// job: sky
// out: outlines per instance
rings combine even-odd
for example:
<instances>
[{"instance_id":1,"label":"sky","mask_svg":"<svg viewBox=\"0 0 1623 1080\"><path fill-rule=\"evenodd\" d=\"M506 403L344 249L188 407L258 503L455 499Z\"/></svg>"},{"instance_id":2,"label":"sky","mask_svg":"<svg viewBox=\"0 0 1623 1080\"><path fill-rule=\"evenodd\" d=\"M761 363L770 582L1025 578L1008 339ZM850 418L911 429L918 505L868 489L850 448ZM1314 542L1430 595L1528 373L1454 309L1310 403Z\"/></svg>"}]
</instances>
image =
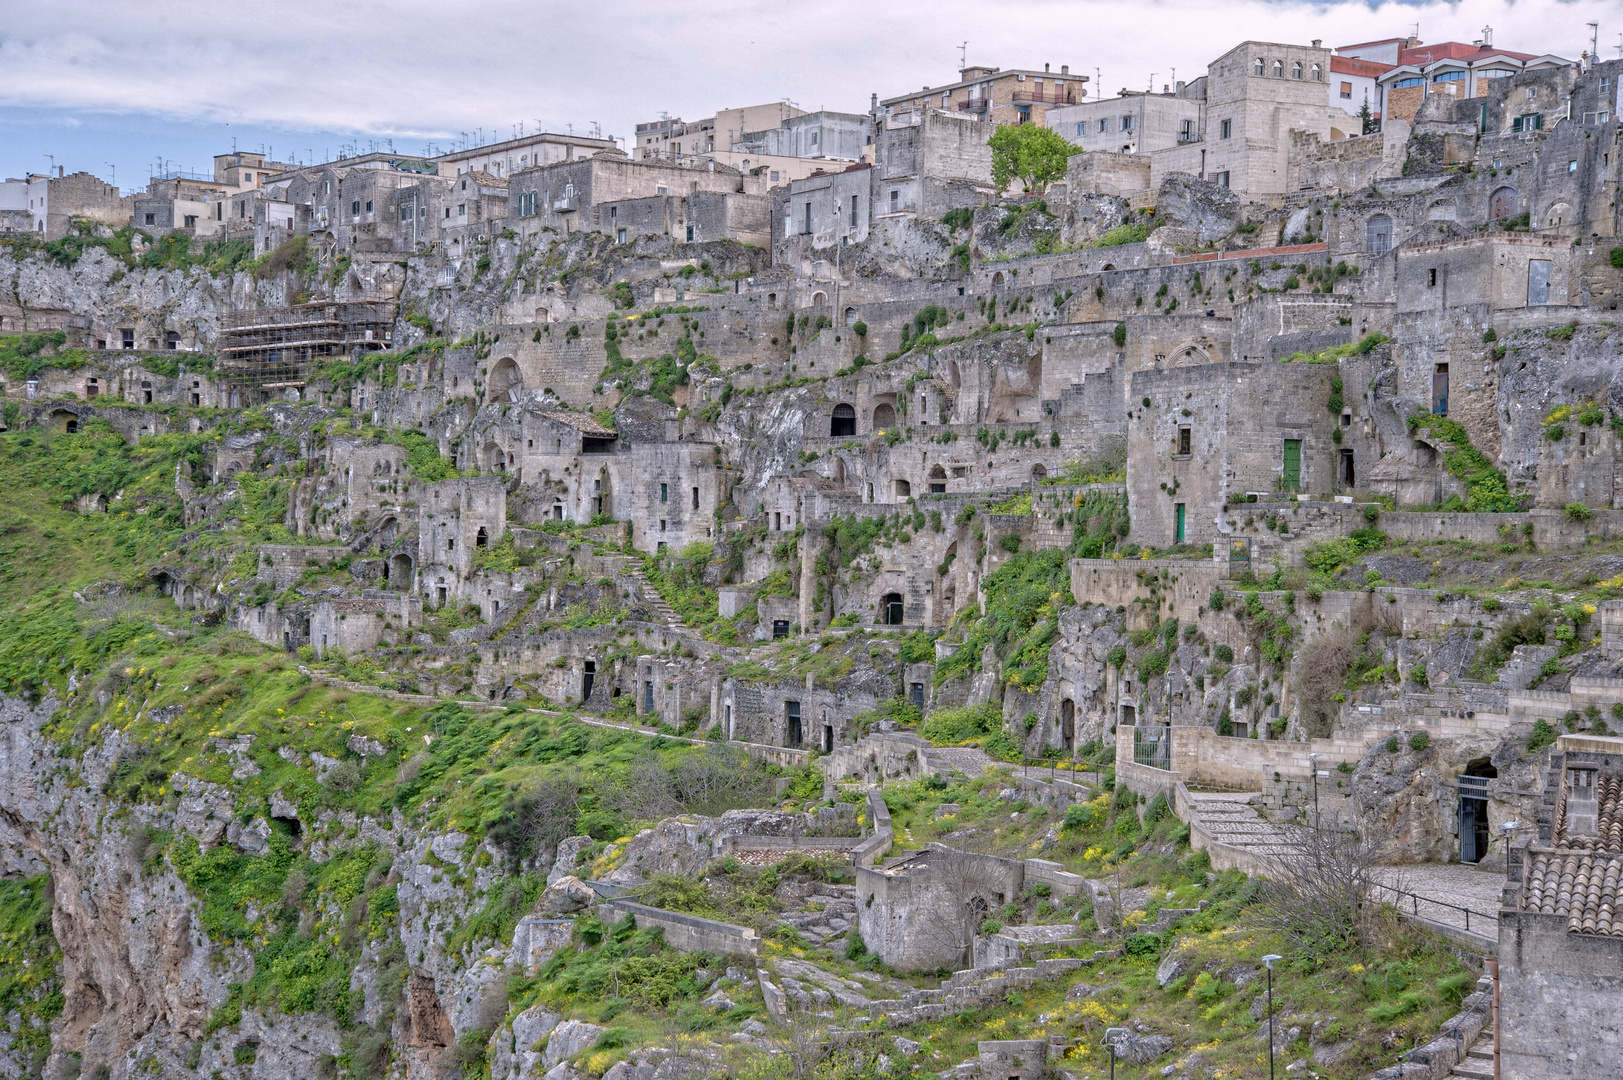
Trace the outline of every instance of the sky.
<instances>
[{"instance_id":1,"label":"sky","mask_svg":"<svg viewBox=\"0 0 1623 1080\"><path fill-rule=\"evenodd\" d=\"M1210 61L1244 39L1339 46L1419 32L1422 41L1475 41L1489 25L1499 48L1575 58L1590 46L1589 21L1598 23L1601 57L1616 58L1623 33L1623 0L1489 0L1479 3L1301 3L1290 0L1154 0L1114 4L1085 0L915 0L878 5L856 0L714 0L698 5L658 0L611 0L563 5L551 0L282 0L227 5L197 0L0 0L0 177L59 167L92 172L128 191L141 190L154 171L211 171L213 154L263 148L279 160L318 161L375 148L413 154L492 142L538 128L631 137L635 123L668 114L696 120L726 108L787 99L803 108L865 112L871 100L956 81L962 48L970 63L1012 68L1069 67L1090 78L1088 98L1198 77Z\"/></svg>"}]
</instances>

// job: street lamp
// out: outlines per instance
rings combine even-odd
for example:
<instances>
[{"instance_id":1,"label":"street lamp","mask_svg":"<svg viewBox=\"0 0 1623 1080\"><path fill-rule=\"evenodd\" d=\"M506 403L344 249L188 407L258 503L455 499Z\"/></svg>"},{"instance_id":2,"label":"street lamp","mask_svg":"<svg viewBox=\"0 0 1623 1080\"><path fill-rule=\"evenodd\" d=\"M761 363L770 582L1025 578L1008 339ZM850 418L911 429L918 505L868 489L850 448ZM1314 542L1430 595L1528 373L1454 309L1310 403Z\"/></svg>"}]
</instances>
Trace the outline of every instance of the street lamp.
<instances>
[{"instance_id":1,"label":"street lamp","mask_svg":"<svg viewBox=\"0 0 1623 1080\"><path fill-rule=\"evenodd\" d=\"M1111 1080L1115 1079L1116 1046L1114 1040L1117 1036L1127 1034L1128 1029L1120 1026L1106 1029L1105 1036L1105 1045L1109 1048L1111 1055Z\"/></svg>"},{"instance_id":2,"label":"street lamp","mask_svg":"<svg viewBox=\"0 0 1623 1080\"><path fill-rule=\"evenodd\" d=\"M1267 970L1267 979L1269 1062L1269 1072L1270 1080L1274 1080L1274 1023L1272 1005L1272 963L1281 960L1282 956L1275 954L1268 954L1262 958Z\"/></svg>"},{"instance_id":3,"label":"street lamp","mask_svg":"<svg viewBox=\"0 0 1623 1080\"><path fill-rule=\"evenodd\" d=\"M1322 755L1316 752L1308 755L1313 776L1313 794L1315 815L1314 820L1316 833L1320 827L1318 788L1317 782L1319 777L1319 771L1315 763Z\"/></svg>"}]
</instances>

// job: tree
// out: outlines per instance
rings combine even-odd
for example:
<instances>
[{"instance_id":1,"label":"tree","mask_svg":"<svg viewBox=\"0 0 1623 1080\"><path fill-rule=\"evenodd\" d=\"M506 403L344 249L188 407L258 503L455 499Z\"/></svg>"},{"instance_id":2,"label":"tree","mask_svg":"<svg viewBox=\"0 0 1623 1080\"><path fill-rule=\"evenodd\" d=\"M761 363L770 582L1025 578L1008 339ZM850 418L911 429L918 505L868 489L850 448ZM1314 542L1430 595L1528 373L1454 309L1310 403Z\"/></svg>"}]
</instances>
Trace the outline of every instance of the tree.
<instances>
[{"instance_id":1,"label":"tree","mask_svg":"<svg viewBox=\"0 0 1623 1080\"><path fill-rule=\"evenodd\" d=\"M1067 158L1079 150L1052 129L1038 124L1001 125L988 141L992 151L992 180L1001 192L1016 178L1022 180L1025 190L1039 192L1065 175Z\"/></svg>"},{"instance_id":2,"label":"tree","mask_svg":"<svg viewBox=\"0 0 1623 1080\"><path fill-rule=\"evenodd\" d=\"M1366 135L1378 131L1380 126L1379 121L1374 119L1367 94L1357 115L1361 121L1361 133Z\"/></svg>"}]
</instances>

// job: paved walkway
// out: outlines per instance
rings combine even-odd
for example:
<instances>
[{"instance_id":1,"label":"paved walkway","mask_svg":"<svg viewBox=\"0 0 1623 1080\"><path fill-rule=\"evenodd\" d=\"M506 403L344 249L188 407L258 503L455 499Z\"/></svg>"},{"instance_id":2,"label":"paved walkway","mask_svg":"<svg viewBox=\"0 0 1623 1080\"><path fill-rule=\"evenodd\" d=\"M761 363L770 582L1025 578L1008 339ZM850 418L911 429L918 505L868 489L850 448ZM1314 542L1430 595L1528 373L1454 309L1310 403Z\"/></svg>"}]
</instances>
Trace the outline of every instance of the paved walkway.
<instances>
[{"instance_id":1,"label":"paved walkway","mask_svg":"<svg viewBox=\"0 0 1623 1080\"><path fill-rule=\"evenodd\" d=\"M1383 876L1387 883L1416 896L1392 898L1405 913L1488 938L1495 938L1497 934L1496 917L1506 879L1503 870L1492 872L1461 864L1427 864L1385 867Z\"/></svg>"}]
</instances>

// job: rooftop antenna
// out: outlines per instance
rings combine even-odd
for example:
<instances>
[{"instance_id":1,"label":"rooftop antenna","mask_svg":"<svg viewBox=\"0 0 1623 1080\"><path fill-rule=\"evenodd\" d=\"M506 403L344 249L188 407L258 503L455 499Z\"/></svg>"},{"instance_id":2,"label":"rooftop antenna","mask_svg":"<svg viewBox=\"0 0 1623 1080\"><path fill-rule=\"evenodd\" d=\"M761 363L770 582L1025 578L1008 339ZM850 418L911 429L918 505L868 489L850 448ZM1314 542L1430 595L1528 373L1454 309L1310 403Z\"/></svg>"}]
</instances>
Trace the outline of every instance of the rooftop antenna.
<instances>
[{"instance_id":1,"label":"rooftop antenna","mask_svg":"<svg viewBox=\"0 0 1623 1080\"><path fill-rule=\"evenodd\" d=\"M116 189L116 166L112 163L104 163L109 167L111 176L110 185Z\"/></svg>"},{"instance_id":2,"label":"rooftop antenna","mask_svg":"<svg viewBox=\"0 0 1623 1080\"><path fill-rule=\"evenodd\" d=\"M1619 33L1619 43L1616 47L1618 50L1620 58L1623 58L1623 33Z\"/></svg>"},{"instance_id":3,"label":"rooftop antenna","mask_svg":"<svg viewBox=\"0 0 1623 1080\"><path fill-rule=\"evenodd\" d=\"M960 59L960 73L967 67L967 41L964 41L960 47L961 58Z\"/></svg>"},{"instance_id":4,"label":"rooftop antenna","mask_svg":"<svg viewBox=\"0 0 1623 1080\"><path fill-rule=\"evenodd\" d=\"M1591 64L1598 62L1598 22L1590 22L1586 24L1591 30L1591 47L1590 52Z\"/></svg>"},{"instance_id":5,"label":"rooftop antenna","mask_svg":"<svg viewBox=\"0 0 1623 1080\"><path fill-rule=\"evenodd\" d=\"M1095 72L1095 89L1096 97L1103 97L1102 80L1102 75L1100 67L1096 67Z\"/></svg>"},{"instance_id":6,"label":"rooftop antenna","mask_svg":"<svg viewBox=\"0 0 1623 1080\"><path fill-rule=\"evenodd\" d=\"M1491 49L1493 45L1493 29L1490 24L1483 27L1483 46Z\"/></svg>"},{"instance_id":7,"label":"rooftop antenna","mask_svg":"<svg viewBox=\"0 0 1623 1080\"><path fill-rule=\"evenodd\" d=\"M1153 86L1154 80L1158 72L1152 72L1148 78L1147 93L1153 93Z\"/></svg>"},{"instance_id":8,"label":"rooftop antenna","mask_svg":"<svg viewBox=\"0 0 1623 1080\"><path fill-rule=\"evenodd\" d=\"M54 155L48 153L42 156L46 156L50 162L50 165L48 175L55 172Z\"/></svg>"}]
</instances>

